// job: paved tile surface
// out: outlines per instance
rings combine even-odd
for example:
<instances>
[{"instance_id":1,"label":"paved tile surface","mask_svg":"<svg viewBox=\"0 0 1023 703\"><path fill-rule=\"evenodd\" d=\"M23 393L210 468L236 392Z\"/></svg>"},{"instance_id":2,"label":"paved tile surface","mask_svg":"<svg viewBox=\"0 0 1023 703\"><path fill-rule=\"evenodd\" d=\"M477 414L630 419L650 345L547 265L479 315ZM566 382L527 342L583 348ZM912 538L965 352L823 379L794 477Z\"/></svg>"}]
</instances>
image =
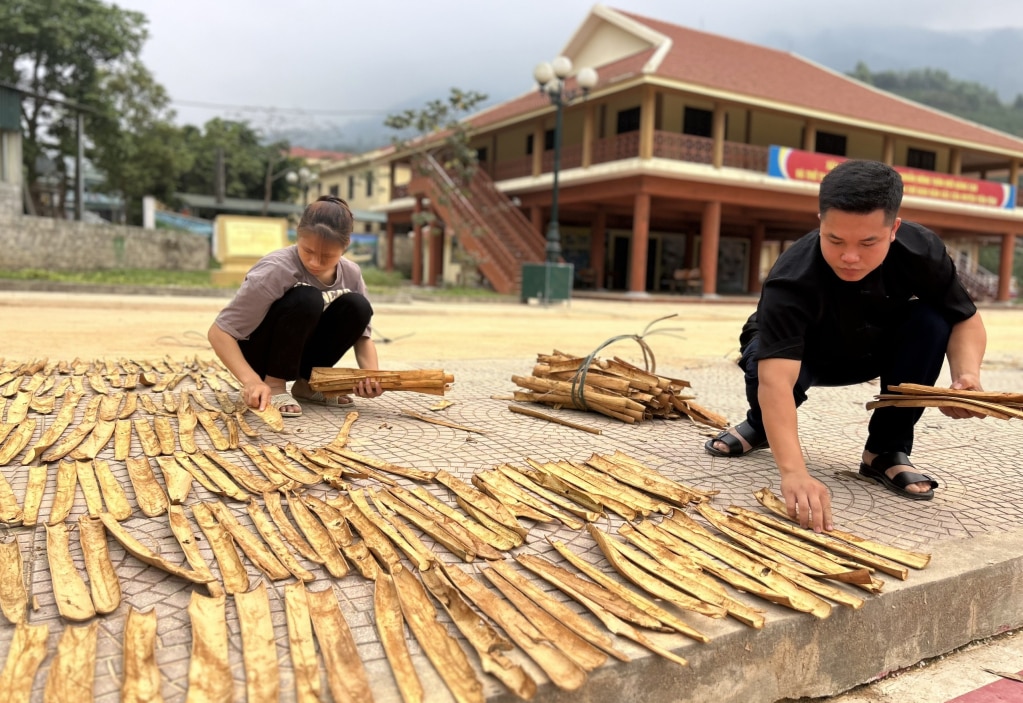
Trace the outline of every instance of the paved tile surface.
<instances>
[{"instance_id":1,"label":"paved tile surface","mask_svg":"<svg viewBox=\"0 0 1023 703\"><path fill-rule=\"evenodd\" d=\"M351 449L400 465L430 470L444 469L468 481L472 474L502 463L523 464L526 456L539 460L585 459L592 453L625 452L670 477L700 488L720 491L714 505L755 507L753 491L766 485L777 491L778 479L768 451L737 459L712 458L701 449L708 430L687 421L652 421L630 426L595 415L566 412L575 420L603 430L598 436L508 412L507 402L490 398L515 390L509 376L529 371L530 362L519 359L444 365L457 379L447 398L455 403L436 417L486 431L478 435L422 422L399 414L405 408L426 414L437 397L392 392L372 401L357 400L359 419L351 432ZM849 388L815 389L799 414L809 466L832 489L837 522L842 528L909 549L940 552L942 541L1016 529L1023 523L1023 494L1002 487L1021 484L1020 424L990 420L953 421L929 409L919 425L914 461L942 483L934 502L910 502L843 473L856 471L869 417L862 405L878 390L874 384ZM95 700L119 701L123 629L128 608L155 609L158 617L157 662L161 670L163 697L170 703L185 701L191 637L187 606L194 586L135 560L111 539L110 554L125 596L119 610L100 618ZM372 584L354 573L335 581L312 563L304 563L318 576L309 589L333 588L371 678L376 701L400 701L374 626ZM64 624L54 604L43 527L9 529L22 548L31 596L38 602L29 622L49 625L48 652L53 653ZM691 381L701 403L735 420L744 413L741 374L732 363L717 361L685 368L660 368L666 374ZM311 405L301 420L287 420L287 435L263 434L264 440L282 445L289 440L309 449L331 442L345 414ZM606 571L611 571L586 533L546 524L533 526L521 552L552 555L545 538L557 538ZM282 700L294 700L283 597L288 581L267 582L280 670ZM122 524L143 543L177 564L184 560L164 518L149 519L137 512ZM237 701L244 699L245 689L238 618L230 596L227 606L231 661ZM409 641L430 702L451 700L413 640ZM987 388L1018 391L1023 385L1023 372L997 368L985 374ZM19 500L24 496L28 474L18 459L2 469ZM134 507L134 496L123 462L114 461L110 447L99 456L108 460ZM50 513L55 487L53 466L40 510L40 525ZM36 677L32 700L40 700L52 657L48 655ZM14 626L0 624L0 657L6 657ZM71 553L81 574L86 573L78 539L72 534ZM241 524L252 525L242 503L226 502ZM686 616L693 625L714 633L720 626L696 616ZM216 574L218 567L205 539L199 539L200 551ZM68 525L87 511L80 489ZM693 646L678 636L659 639L669 647L686 649ZM543 673L516 652L512 656L543 682ZM213 498L196 484L187 503ZM502 690L491 677L484 677L488 696L499 696ZM623 641L620 649L639 659L648 653ZM451 497L442 486L429 486L436 496L453 505ZM263 576L244 558L253 587ZM240 464L249 465L240 451L222 453ZM328 496L332 490L313 486L310 494ZM461 567L478 576L478 562ZM196 431L197 443L204 447L205 434ZM614 530L622 521L611 517L608 525ZM582 690L580 701L597 694ZM424 360L422 368L443 366ZM49 421L36 429L33 443Z\"/></svg>"}]
</instances>

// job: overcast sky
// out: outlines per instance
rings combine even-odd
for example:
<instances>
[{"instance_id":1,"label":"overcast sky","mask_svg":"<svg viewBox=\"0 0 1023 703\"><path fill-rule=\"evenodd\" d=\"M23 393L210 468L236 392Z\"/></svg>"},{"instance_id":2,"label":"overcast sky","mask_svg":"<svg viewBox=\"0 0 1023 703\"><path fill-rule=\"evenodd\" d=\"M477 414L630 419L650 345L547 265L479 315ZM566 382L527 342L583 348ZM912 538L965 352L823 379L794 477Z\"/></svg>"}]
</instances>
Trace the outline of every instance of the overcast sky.
<instances>
[{"instance_id":1,"label":"overcast sky","mask_svg":"<svg viewBox=\"0 0 1023 703\"><path fill-rule=\"evenodd\" d=\"M181 122L200 124L217 115L247 119L265 131L288 125L325 126L379 113L379 119L397 104L443 96L451 85L504 98L529 90L534 64L555 57L584 20L593 3L583 0L115 0L118 5L143 12L148 17L150 36L142 60L169 91ZM800 34L856 26L910 26L946 30L1023 27L1023 0L670 0L618 0L609 6L682 25L754 42L772 33ZM199 104L223 106L263 106L280 108L278 113L255 112L234 107L203 107Z\"/></svg>"}]
</instances>

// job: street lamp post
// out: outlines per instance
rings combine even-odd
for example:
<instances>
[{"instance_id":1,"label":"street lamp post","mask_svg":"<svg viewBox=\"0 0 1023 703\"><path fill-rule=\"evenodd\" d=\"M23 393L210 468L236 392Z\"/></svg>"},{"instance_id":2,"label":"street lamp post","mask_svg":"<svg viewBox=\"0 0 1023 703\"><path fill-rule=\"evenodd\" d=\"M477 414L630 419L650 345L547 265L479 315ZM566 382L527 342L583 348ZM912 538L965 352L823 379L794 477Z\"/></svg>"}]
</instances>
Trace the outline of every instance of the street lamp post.
<instances>
[{"instance_id":1,"label":"street lamp post","mask_svg":"<svg viewBox=\"0 0 1023 703\"><path fill-rule=\"evenodd\" d=\"M545 94L555 107L555 121L553 169L553 181L551 215L546 235L545 259L548 264L557 264L561 256L561 240L559 226L559 179L563 116L564 107L570 104L578 97L585 97L598 82L598 76L594 68L586 67L580 69L576 75L576 88L571 90L566 87L565 81L572 72L572 62L568 57L560 56L549 63L545 61L536 67L533 75L539 86L541 93Z\"/></svg>"},{"instance_id":2,"label":"street lamp post","mask_svg":"<svg viewBox=\"0 0 1023 703\"><path fill-rule=\"evenodd\" d=\"M302 204L304 208L308 203L308 193L310 185L316 181L317 176L308 168L304 166L297 171L292 170L288 171L285 177L287 182L293 185L297 184L302 187L303 195L303 200Z\"/></svg>"}]
</instances>

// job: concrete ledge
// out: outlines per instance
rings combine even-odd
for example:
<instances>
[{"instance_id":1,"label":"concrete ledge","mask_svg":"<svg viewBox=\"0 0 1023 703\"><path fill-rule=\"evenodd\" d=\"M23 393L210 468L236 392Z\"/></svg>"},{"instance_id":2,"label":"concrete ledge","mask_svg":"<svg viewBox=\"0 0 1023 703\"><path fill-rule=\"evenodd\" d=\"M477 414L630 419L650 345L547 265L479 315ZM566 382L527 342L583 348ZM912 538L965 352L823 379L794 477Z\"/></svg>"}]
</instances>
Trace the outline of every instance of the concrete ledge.
<instances>
[{"instance_id":1,"label":"concrete ledge","mask_svg":"<svg viewBox=\"0 0 1023 703\"><path fill-rule=\"evenodd\" d=\"M768 606L768 624L759 632L730 621L712 621L692 615L687 620L714 638L704 646L678 637L657 639L691 662L686 669L638 649L628 649L633 662L608 664L591 674L584 688L573 692L559 691L548 682L542 683L535 699L547 703L585 703L630 701L744 703L773 703L782 699L833 695L974 641L1023 626L1023 530L1012 533L992 534L935 544L933 561L924 571L912 571L906 583L884 575L885 592L875 597L865 593L865 605L858 611L836 605L829 618L821 620L783 608ZM506 693L488 699L510 703L518 699Z\"/></svg>"}]
</instances>

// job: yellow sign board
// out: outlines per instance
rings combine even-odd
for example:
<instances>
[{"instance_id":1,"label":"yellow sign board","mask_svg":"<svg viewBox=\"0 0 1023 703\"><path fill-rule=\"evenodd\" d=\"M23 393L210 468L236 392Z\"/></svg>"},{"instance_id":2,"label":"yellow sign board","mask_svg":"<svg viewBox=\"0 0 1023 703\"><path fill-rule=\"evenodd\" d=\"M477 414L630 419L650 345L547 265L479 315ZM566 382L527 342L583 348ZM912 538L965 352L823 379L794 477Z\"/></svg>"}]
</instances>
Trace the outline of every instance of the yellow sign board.
<instances>
[{"instance_id":1,"label":"yellow sign board","mask_svg":"<svg viewBox=\"0 0 1023 703\"><path fill-rule=\"evenodd\" d=\"M212 277L216 285L239 284L248 271L259 259L271 252L288 245L287 235L288 225L287 219L240 216L221 216L216 217L214 225L214 256L221 264L221 270L213 272Z\"/></svg>"}]
</instances>

